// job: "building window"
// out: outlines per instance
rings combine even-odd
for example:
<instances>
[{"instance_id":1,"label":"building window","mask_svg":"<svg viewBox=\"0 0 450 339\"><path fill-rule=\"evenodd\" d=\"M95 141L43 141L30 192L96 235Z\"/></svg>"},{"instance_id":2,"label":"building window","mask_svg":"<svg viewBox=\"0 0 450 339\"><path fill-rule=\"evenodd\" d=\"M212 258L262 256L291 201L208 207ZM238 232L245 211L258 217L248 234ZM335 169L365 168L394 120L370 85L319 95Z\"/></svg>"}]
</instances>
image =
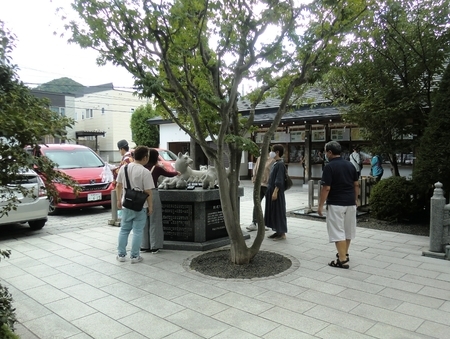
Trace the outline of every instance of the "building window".
<instances>
[{"instance_id":1,"label":"building window","mask_svg":"<svg viewBox=\"0 0 450 339\"><path fill-rule=\"evenodd\" d=\"M93 118L93 109L86 109L86 119L91 118Z\"/></svg>"},{"instance_id":2,"label":"building window","mask_svg":"<svg viewBox=\"0 0 450 339\"><path fill-rule=\"evenodd\" d=\"M65 108L63 107L59 107L59 114L64 117L66 115L65 112Z\"/></svg>"},{"instance_id":3,"label":"building window","mask_svg":"<svg viewBox=\"0 0 450 339\"><path fill-rule=\"evenodd\" d=\"M105 114L105 109L106 108L102 107L101 112L102 115Z\"/></svg>"}]
</instances>

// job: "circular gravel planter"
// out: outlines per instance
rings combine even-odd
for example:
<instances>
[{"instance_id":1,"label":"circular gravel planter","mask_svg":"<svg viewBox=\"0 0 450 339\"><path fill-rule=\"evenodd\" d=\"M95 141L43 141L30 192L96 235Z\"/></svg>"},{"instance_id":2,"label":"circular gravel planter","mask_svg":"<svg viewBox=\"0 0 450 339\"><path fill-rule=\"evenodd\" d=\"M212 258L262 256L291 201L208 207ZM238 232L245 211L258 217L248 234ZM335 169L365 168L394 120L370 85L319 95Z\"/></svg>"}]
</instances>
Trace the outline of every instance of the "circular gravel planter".
<instances>
[{"instance_id":1,"label":"circular gravel planter","mask_svg":"<svg viewBox=\"0 0 450 339\"><path fill-rule=\"evenodd\" d=\"M185 268L189 269L208 276L225 279L247 279L272 277L284 272L287 274L299 267L299 263L295 258L267 251L260 251L249 264L241 265L235 265L230 261L230 249L225 249L203 253L185 261Z\"/></svg>"}]
</instances>

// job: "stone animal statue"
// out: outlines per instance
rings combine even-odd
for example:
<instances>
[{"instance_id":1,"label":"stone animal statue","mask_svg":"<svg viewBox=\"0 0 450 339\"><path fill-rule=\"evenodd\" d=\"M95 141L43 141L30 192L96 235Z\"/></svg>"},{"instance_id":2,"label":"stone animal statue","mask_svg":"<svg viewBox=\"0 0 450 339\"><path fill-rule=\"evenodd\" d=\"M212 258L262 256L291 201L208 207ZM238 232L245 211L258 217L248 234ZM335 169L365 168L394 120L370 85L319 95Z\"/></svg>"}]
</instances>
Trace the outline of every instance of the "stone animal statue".
<instances>
[{"instance_id":1,"label":"stone animal statue","mask_svg":"<svg viewBox=\"0 0 450 339\"><path fill-rule=\"evenodd\" d=\"M208 188L214 188L217 178L217 173L214 177L215 170L206 170L201 171L197 170L193 170L190 166L194 161L189 157L188 151L184 154L180 152L177 159L175 163L175 168L181 175L175 177L169 178L165 178L158 187L160 189L185 189L189 184L200 183L204 189Z\"/></svg>"}]
</instances>

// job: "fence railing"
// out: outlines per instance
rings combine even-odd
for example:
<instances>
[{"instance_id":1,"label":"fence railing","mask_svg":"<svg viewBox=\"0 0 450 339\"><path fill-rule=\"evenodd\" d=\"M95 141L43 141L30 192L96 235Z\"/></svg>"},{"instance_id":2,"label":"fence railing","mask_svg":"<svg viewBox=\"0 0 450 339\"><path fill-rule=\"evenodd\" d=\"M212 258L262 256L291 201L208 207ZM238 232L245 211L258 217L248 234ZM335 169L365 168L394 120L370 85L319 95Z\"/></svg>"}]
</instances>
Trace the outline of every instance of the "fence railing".
<instances>
[{"instance_id":1,"label":"fence railing","mask_svg":"<svg viewBox=\"0 0 450 339\"><path fill-rule=\"evenodd\" d=\"M361 177L359 180L360 189L360 193L358 197L359 203L359 207L363 207L369 205L369 200L371 188L374 183L375 183L374 178L368 177ZM315 185L314 180L308 180L308 207L309 213L317 209L320 197L320 193L322 186L319 180Z\"/></svg>"}]
</instances>

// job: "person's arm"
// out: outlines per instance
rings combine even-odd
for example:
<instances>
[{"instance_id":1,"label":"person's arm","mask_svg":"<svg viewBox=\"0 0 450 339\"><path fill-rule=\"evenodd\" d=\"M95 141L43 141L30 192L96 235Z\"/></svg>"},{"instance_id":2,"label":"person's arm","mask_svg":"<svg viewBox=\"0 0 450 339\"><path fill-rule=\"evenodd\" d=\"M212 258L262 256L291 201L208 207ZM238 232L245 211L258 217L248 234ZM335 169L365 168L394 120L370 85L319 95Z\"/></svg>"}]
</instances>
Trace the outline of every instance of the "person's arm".
<instances>
[{"instance_id":1,"label":"person's arm","mask_svg":"<svg viewBox=\"0 0 450 339\"><path fill-rule=\"evenodd\" d=\"M323 185L320 193L319 204L317 212L320 215L318 216L323 216L323 208L329 194L330 190L330 186Z\"/></svg>"},{"instance_id":2,"label":"person's arm","mask_svg":"<svg viewBox=\"0 0 450 339\"><path fill-rule=\"evenodd\" d=\"M153 206L152 195L152 191L151 189L147 189L147 190L143 191L148 194L147 200L148 208L148 215L151 215L153 212Z\"/></svg>"},{"instance_id":3,"label":"person's arm","mask_svg":"<svg viewBox=\"0 0 450 339\"><path fill-rule=\"evenodd\" d=\"M354 181L354 185L355 197L356 206L358 206L358 202L359 198L358 200L359 192L359 181Z\"/></svg>"},{"instance_id":4,"label":"person's arm","mask_svg":"<svg viewBox=\"0 0 450 339\"><path fill-rule=\"evenodd\" d=\"M123 184L121 182L117 182L116 188L115 188L117 199L117 207L119 210L122 209L122 200Z\"/></svg>"}]
</instances>

